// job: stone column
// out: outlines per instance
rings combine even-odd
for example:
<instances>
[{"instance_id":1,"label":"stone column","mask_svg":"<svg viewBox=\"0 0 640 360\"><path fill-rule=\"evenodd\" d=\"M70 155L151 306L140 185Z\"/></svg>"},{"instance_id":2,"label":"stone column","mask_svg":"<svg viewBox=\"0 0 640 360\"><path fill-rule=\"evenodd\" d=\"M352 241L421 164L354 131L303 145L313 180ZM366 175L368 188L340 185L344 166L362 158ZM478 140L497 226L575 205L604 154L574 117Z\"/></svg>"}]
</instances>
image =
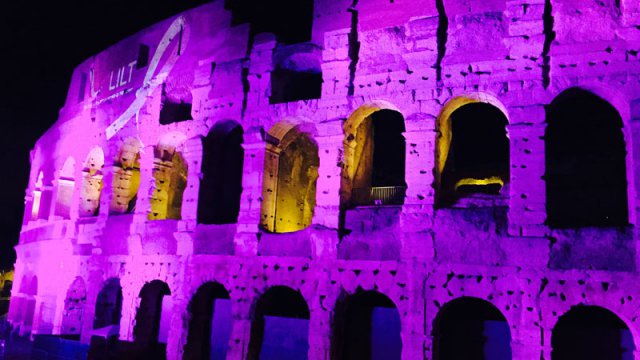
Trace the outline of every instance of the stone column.
<instances>
[{"instance_id":1,"label":"stone column","mask_svg":"<svg viewBox=\"0 0 640 360\"><path fill-rule=\"evenodd\" d=\"M543 178L545 173L545 144L543 138L546 126L544 122L545 116L544 106L540 105L510 110L510 119L511 123L508 127L508 134L510 141L510 163L509 220L509 234L516 236L527 236L540 237L545 235L546 231L546 195L545 191L546 185Z\"/></svg>"},{"instance_id":2,"label":"stone column","mask_svg":"<svg viewBox=\"0 0 640 360\"><path fill-rule=\"evenodd\" d=\"M188 299L177 293L173 300L172 316L167 345L167 360L178 360L182 359L184 351L184 347L187 341L189 323L188 322Z\"/></svg>"},{"instance_id":3,"label":"stone column","mask_svg":"<svg viewBox=\"0 0 640 360\"><path fill-rule=\"evenodd\" d=\"M234 241L235 245L235 253L238 255L253 255L257 254L257 236L261 213L264 164L266 145L258 129L253 129L245 133L244 154L244 167L242 183L243 191L241 196L241 200L237 231Z\"/></svg>"}]
</instances>

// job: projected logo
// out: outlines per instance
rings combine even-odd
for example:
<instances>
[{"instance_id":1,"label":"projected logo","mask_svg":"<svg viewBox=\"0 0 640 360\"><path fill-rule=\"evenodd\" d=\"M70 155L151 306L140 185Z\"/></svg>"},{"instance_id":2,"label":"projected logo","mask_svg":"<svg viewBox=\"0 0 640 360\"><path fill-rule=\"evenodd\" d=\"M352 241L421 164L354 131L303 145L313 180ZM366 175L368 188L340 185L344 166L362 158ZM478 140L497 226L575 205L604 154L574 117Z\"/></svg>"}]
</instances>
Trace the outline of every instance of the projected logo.
<instances>
[{"instance_id":1,"label":"projected logo","mask_svg":"<svg viewBox=\"0 0 640 360\"><path fill-rule=\"evenodd\" d=\"M152 93L156 88L162 84L176 63L180 55L186 48L189 38L189 30L184 17L179 17L171 24L159 43L157 48L150 62L142 84L136 91L135 98L127 108L107 127L106 132L107 140L111 138L128 123L131 119L135 117L145 103L148 95ZM133 69L134 63L130 63L116 72L115 79L113 73L110 75L109 88L114 88L112 81L116 81L117 84L124 84L127 79L126 71L129 71L129 82ZM116 96L125 92L113 94Z\"/></svg>"}]
</instances>

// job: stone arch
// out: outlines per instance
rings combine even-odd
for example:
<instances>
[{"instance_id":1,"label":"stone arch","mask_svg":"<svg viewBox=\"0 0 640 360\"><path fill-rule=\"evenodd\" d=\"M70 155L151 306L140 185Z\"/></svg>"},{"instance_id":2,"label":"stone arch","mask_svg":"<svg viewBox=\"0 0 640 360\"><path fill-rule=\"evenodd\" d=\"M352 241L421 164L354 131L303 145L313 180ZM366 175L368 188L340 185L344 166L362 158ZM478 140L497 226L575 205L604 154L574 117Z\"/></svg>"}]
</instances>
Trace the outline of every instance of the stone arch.
<instances>
[{"instance_id":1,"label":"stone arch","mask_svg":"<svg viewBox=\"0 0 640 360\"><path fill-rule=\"evenodd\" d=\"M166 358L166 345L168 332L173 305L170 288L166 283L160 280L154 280L144 284L139 294L140 302L136 313L135 324L133 332L134 342L140 350L147 352L150 358L158 359L162 359Z\"/></svg>"},{"instance_id":2,"label":"stone arch","mask_svg":"<svg viewBox=\"0 0 640 360\"><path fill-rule=\"evenodd\" d=\"M251 360L264 359L307 359L309 346L308 340L310 312L307 303L300 292L286 286L272 286L260 296L255 304L251 329L251 335L247 359Z\"/></svg>"},{"instance_id":3,"label":"stone arch","mask_svg":"<svg viewBox=\"0 0 640 360\"><path fill-rule=\"evenodd\" d=\"M58 216L64 219L69 219L72 200L75 187L75 159L70 156L65 159L62 167L58 173L57 182L57 187L55 201L54 215Z\"/></svg>"},{"instance_id":4,"label":"stone arch","mask_svg":"<svg viewBox=\"0 0 640 360\"><path fill-rule=\"evenodd\" d=\"M590 226L606 226L625 225L629 223L629 179L627 174L630 170L624 133L624 121L620 112L606 100L590 91L582 88L574 87L561 92L547 107L547 127L545 132L546 160L545 176L546 186L547 225L558 228Z\"/></svg>"},{"instance_id":5,"label":"stone arch","mask_svg":"<svg viewBox=\"0 0 640 360\"><path fill-rule=\"evenodd\" d=\"M261 211L261 227L266 231L278 233L294 232L308 227L312 221L316 200L316 182L318 175L319 160L317 143L313 138L316 132L314 126L307 122L299 122L295 120L284 120L274 125L266 136L267 141L263 180L263 199Z\"/></svg>"},{"instance_id":6,"label":"stone arch","mask_svg":"<svg viewBox=\"0 0 640 360\"><path fill-rule=\"evenodd\" d=\"M102 287L96 298L95 311L94 315L93 328L95 330L105 329L109 333L113 333L117 334L119 329L121 316L123 296L119 278L110 278L104 282Z\"/></svg>"},{"instance_id":7,"label":"stone arch","mask_svg":"<svg viewBox=\"0 0 640 360\"><path fill-rule=\"evenodd\" d=\"M60 333L62 335L79 337L82 330L82 321L87 295L85 282L82 277L77 276L68 288L64 305L64 309Z\"/></svg>"},{"instance_id":8,"label":"stone arch","mask_svg":"<svg viewBox=\"0 0 640 360\"><path fill-rule=\"evenodd\" d=\"M244 158L243 139L244 131L240 124L231 120L218 121L212 128L207 136L202 138L202 179L200 184L198 200L198 223L209 224L218 224L235 223L239 214L242 189L242 179Z\"/></svg>"},{"instance_id":9,"label":"stone arch","mask_svg":"<svg viewBox=\"0 0 640 360\"><path fill-rule=\"evenodd\" d=\"M23 278L23 284L21 284L21 292L26 296L24 300L24 307L22 313L22 323L24 330L21 330L21 333L30 332L33 324L35 313L36 301L36 297L38 294L38 278L34 275L29 280L24 281L29 278Z\"/></svg>"},{"instance_id":10,"label":"stone arch","mask_svg":"<svg viewBox=\"0 0 640 360\"><path fill-rule=\"evenodd\" d=\"M337 301L334 318L332 342L332 358L337 360L360 359L386 359L391 360L400 359L402 353L401 322L399 311L393 301L385 295L376 291L365 291L359 288L354 294L343 296Z\"/></svg>"},{"instance_id":11,"label":"stone arch","mask_svg":"<svg viewBox=\"0 0 640 360\"><path fill-rule=\"evenodd\" d=\"M207 282L199 287L189 303L188 310L190 317L188 332L187 342L185 346L183 359L195 360L200 359L222 360L226 358L232 323L232 319L231 304L229 294L223 285L217 282Z\"/></svg>"},{"instance_id":12,"label":"stone arch","mask_svg":"<svg viewBox=\"0 0 640 360\"><path fill-rule=\"evenodd\" d=\"M403 133L405 132L405 120L402 114L394 105L382 100L377 100L361 106L350 115L343 127L345 139L343 144L344 156L341 184L341 203L343 207L362 205L385 204L403 204L406 191L405 170L406 145Z\"/></svg>"},{"instance_id":13,"label":"stone arch","mask_svg":"<svg viewBox=\"0 0 640 360\"><path fill-rule=\"evenodd\" d=\"M141 142L135 138L126 138L120 147L114 161L114 168L112 186L112 197L110 207L110 214L121 214L134 212L137 199L137 195L140 183L140 154Z\"/></svg>"},{"instance_id":14,"label":"stone arch","mask_svg":"<svg viewBox=\"0 0 640 360\"><path fill-rule=\"evenodd\" d=\"M631 333L627 324L614 313L607 309L597 306L578 305L573 307L559 318L552 331L551 342L552 351L551 360L595 359L620 360L633 359L636 347Z\"/></svg>"},{"instance_id":15,"label":"stone arch","mask_svg":"<svg viewBox=\"0 0 640 360\"><path fill-rule=\"evenodd\" d=\"M492 304L482 299L471 297L462 297L448 302L441 308L433 322L433 360L466 359L506 360L513 358L512 357L510 328L506 319L499 309Z\"/></svg>"},{"instance_id":16,"label":"stone arch","mask_svg":"<svg viewBox=\"0 0 640 360\"><path fill-rule=\"evenodd\" d=\"M79 209L79 217L88 217L95 216L99 213L100 197L102 189L103 174L102 171L104 164L104 154L103 149L97 146L92 148L85 160L82 171L82 182L80 190Z\"/></svg>"},{"instance_id":17,"label":"stone arch","mask_svg":"<svg viewBox=\"0 0 640 360\"><path fill-rule=\"evenodd\" d=\"M35 181L32 196L31 214L31 219L34 220L41 218L46 218L46 215L44 215L44 208L47 206L43 206L42 198L44 186L43 185L43 177L44 175L42 171L39 171Z\"/></svg>"},{"instance_id":18,"label":"stone arch","mask_svg":"<svg viewBox=\"0 0 640 360\"><path fill-rule=\"evenodd\" d=\"M173 219L181 219L181 215L183 195L187 182L188 166L182 154L183 150L182 148L186 138L184 134L177 132L171 132L161 137L158 143L154 148L154 164L153 175L155 184L150 201L151 205L151 211L148 216L150 220Z\"/></svg>"},{"instance_id":19,"label":"stone arch","mask_svg":"<svg viewBox=\"0 0 640 360\"><path fill-rule=\"evenodd\" d=\"M435 185L439 207L453 204L458 198L478 193L491 194L498 194L509 181L510 156L509 141L506 129L509 120L506 108L497 98L485 93L473 93L454 97L447 101L436 120Z\"/></svg>"}]
</instances>

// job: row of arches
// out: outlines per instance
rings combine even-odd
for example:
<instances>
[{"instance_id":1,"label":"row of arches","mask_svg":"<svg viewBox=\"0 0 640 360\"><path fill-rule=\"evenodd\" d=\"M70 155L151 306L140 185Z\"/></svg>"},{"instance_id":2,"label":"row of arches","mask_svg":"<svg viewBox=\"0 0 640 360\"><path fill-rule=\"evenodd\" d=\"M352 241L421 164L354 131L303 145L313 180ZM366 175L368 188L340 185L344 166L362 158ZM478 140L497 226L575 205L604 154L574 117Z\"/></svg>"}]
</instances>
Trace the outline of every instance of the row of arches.
<instances>
[{"instance_id":1,"label":"row of arches","mask_svg":"<svg viewBox=\"0 0 640 360\"><path fill-rule=\"evenodd\" d=\"M359 289L354 293L339 296L331 320L331 358L339 360L358 359L400 359L403 345L401 335L402 324L400 312L392 300L378 291L366 291ZM511 329L505 317L497 307L485 300L473 297L462 297L449 301L440 307L432 323L432 359L508 360L512 358L512 340ZM309 322L311 317L308 305L300 292L286 286L272 286L259 296L253 306L247 359L306 359L309 351ZM559 317L551 333L551 356L555 360L592 359L624 360L633 358L635 349L633 337L625 322L612 312L599 306L576 305ZM183 350L183 359L226 359L232 331L233 315L230 294L221 283L207 282L199 287L189 302L187 340ZM136 348L158 359L164 358L171 314L173 309L172 295L168 285L158 279L145 284L140 291L133 337ZM93 336L105 337L118 334L122 305L122 290L118 279L108 279L96 298ZM83 286L77 284L83 280L78 277L69 290L70 298L65 303L65 315L77 308L84 308ZM70 328L66 323L75 321L64 316L61 334L67 335Z\"/></svg>"},{"instance_id":2,"label":"row of arches","mask_svg":"<svg viewBox=\"0 0 640 360\"><path fill-rule=\"evenodd\" d=\"M547 106L547 126L544 134L547 225L555 227L616 226L629 224L628 199L627 154L622 117L616 108L602 98L584 89L572 88L563 92ZM516 166L510 159L511 154L507 110L495 99L486 95L454 98L446 104L436 121L434 183L437 207L450 207L464 199L508 196L512 167L527 167L526 157L532 150L525 147L522 164ZM399 110L389 103L378 101L360 107L344 122L343 158L340 189L340 204L342 209L358 206L403 204L406 196L405 170L407 149L405 138L405 120ZM275 124L265 136L266 143L260 225L265 230L278 233L302 230L311 224L316 200L316 184L320 162L315 124L296 120L285 120ZM197 221L206 224L236 223L240 207L244 156L242 127L234 121L223 121L216 124L202 141L203 151ZM188 167L184 155L185 136L177 132L163 136L154 148L153 176L154 180L149 220L181 218L182 196L187 184ZM134 139L126 139L114 159L113 196L110 207L111 214L134 212L140 180L140 142ZM79 216L91 216L98 213L104 158L101 148L94 148L83 164L80 197ZM74 186L73 158L64 163L58 181L55 214L68 217ZM43 206L42 181L40 176L35 186L32 216L39 217L44 213L36 208Z\"/></svg>"}]
</instances>

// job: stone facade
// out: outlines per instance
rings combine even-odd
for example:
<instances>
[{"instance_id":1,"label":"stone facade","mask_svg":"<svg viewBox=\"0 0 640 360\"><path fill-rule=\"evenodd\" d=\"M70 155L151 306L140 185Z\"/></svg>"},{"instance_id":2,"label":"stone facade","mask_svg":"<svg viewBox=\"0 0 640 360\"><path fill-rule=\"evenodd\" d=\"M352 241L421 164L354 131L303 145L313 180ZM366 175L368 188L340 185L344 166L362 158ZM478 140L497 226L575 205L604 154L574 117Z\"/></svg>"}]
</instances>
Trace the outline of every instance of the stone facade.
<instances>
[{"instance_id":1,"label":"stone facade","mask_svg":"<svg viewBox=\"0 0 640 360\"><path fill-rule=\"evenodd\" d=\"M166 343L167 359L194 358L197 336L188 332L198 317L193 299L205 284L213 285L210 300L228 298L231 305L230 335L223 347L227 359L257 358L267 327L264 316L282 316L265 297L273 290L275 301L304 301L308 323L308 359L343 359L352 338L347 312L358 306L357 296L380 298L372 307L397 308L402 359L445 359L445 312L461 298L497 311L499 321L509 324L506 343L514 359L551 359L559 320L575 309L601 309L621 322L620 329L634 340L620 359L639 358L640 330L640 285L637 220L640 153L640 7L636 0L315 0L310 42L282 45L273 34L251 34L249 24L230 25L232 15L219 0L168 19L105 50L76 67L59 120L37 142L31 155L31 176L26 192L26 208L17 256L9 319L24 334L74 335L89 344L94 329L112 325L122 342ZM508 139L507 174L476 178L469 194L456 193L462 181L447 187L449 153L461 160L464 146L456 143L456 111L473 103L498 109L506 121L501 129ZM553 125L569 113L584 114L599 103L611 116L590 130L612 129L612 143L591 145L617 156L623 170L604 168L605 176L579 172L572 188L552 188L554 154L549 149L566 149L551 143ZM550 195L570 191L578 202L565 208L577 213L590 206L602 206L603 219L583 214L564 221ZM301 93L290 83L322 74L316 95L293 101ZM399 137L381 139L385 113L396 117ZM163 304L160 313L142 316L146 292ZM119 321L98 311L114 301L122 305ZM478 194L477 179L499 184L500 192ZM121 300L111 300L103 290L115 281ZM585 196L584 192L603 187L614 187L609 194ZM602 176L604 183L585 185L581 179ZM556 133L579 137L588 130ZM396 144L385 157L383 143ZM582 100L574 110L566 98ZM577 130L583 127L578 118L570 120ZM614 160L594 158L598 166Z\"/></svg>"}]
</instances>

